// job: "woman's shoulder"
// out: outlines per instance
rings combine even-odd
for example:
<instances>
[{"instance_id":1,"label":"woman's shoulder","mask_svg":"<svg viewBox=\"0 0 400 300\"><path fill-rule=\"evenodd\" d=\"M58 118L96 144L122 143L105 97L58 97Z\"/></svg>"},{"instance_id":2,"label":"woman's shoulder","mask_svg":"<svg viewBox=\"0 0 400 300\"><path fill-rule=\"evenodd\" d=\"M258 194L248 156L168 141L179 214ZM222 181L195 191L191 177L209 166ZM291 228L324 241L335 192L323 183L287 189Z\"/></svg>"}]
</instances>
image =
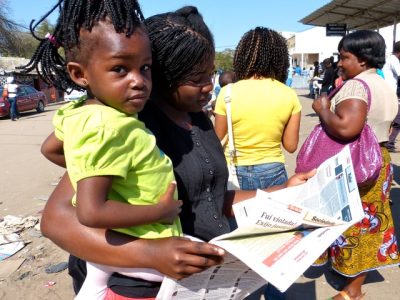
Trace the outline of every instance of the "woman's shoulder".
<instances>
[{"instance_id":1,"label":"woman's shoulder","mask_svg":"<svg viewBox=\"0 0 400 300\"><path fill-rule=\"evenodd\" d=\"M344 82L337 93L337 94L334 95L333 99L335 100L336 104L340 103L342 101L349 99L357 99L362 100L367 102L368 100L368 91L366 87L366 83L358 78L359 79L350 79Z\"/></svg>"},{"instance_id":2,"label":"woman's shoulder","mask_svg":"<svg viewBox=\"0 0 400 300\"><path fill-rule=\"evenodd\" d=\"M362 73L357 76L352 80L354 85L362 85L364 89L366 89L370 91L368 92L381 94L382 93L386 93L387 90L391 90L389 85L387 81L379 75L376 71L376 69L371 69Z\"/></svg>"}]
</instances>

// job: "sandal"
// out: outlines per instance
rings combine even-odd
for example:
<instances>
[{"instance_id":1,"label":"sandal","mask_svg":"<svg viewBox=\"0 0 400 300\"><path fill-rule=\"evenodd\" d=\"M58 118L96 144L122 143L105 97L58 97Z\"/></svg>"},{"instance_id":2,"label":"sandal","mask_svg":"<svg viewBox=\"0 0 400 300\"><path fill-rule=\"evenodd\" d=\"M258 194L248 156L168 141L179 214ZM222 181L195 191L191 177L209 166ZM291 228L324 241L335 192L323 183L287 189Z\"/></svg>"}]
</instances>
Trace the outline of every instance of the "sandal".
<instances>
[{"instance_id":1,"label":"sandal","mask_svg":"<svg viewBox=\"0 0 400 300\"><path fill-rule=\"evenodd\" d=\"M351 298L346 291L342 290L344 291L340 291L339 294L344 300L364 300L365 298L365 293L361 294L361 295L354 298ZM332 296L331 298L326 299L328 300L333 300Z\"/></svg>"}]
</instances>

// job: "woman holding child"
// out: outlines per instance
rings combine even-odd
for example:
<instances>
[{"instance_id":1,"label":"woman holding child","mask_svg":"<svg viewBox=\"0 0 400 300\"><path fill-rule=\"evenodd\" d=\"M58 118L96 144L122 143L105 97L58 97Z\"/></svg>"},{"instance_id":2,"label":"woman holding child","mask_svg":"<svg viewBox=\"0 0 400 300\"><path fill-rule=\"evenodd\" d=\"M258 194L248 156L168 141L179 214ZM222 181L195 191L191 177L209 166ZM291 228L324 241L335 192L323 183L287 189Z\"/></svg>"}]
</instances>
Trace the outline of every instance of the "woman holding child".
<instances>
[{"instance_id":1,"label":"woman holding child","mask_svg":"<svg viewBox=\"0 0 400 300\"><path fill-rule=\"evenodd\" d=\"M215 51L212 35L195 7L185 7L177 11L154 16L145 20L153 52L152 72L153 88L151 97L139 117L154 134L159 148L171 158L177 183L178 198L184 201L180 216L183 232L207 241L230 230L225 214L231 215L231 203L250 198L255 195L255 191L226 191L227 171L223 152L210 120L203 114L202 108L208 101L212 86L211 75L214 68L213 64ZM41 226L43 234L68 252L82 259L101 264L120 267L151 268L171 277L179 279L201 271L222 261L224 251L218 247L205 243L194 242L180 237L153 239L136 238L105 229L86 227L79 222L74 208L70 200L75 192L66 173L50 198L43 213ZM114 274L110 279L106 299L153 299L157 294L160 283ZM71 255L70 266L70 273L74 278L74 286L77 291L85 276L84 263ZM100 15L106 18L111 14L122 12L113 10L113 0L99 1ZM78 11L91 5L92 1L76 1L64 1ZM292 176L288 184L297 184L307 179L309 174ZM136 1L128 1L127 12ZM76 22L99 22L95 20L76 20ZM141 14L137 5L136 13Z\"/></svg>"}]
</instances>

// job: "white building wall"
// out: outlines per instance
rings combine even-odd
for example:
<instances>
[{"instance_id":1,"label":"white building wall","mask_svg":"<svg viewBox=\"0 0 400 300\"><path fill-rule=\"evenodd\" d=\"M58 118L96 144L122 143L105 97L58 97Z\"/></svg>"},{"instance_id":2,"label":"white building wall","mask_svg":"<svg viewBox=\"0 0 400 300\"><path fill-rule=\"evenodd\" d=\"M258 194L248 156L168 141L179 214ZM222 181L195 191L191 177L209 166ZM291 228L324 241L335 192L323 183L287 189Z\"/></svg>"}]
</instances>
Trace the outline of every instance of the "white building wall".
<instances>
[{"instance_id":1,"label":"white building wall","mask_svg":"<svg viewBox=\"0 0 400 300\"><path fill-rule=\"evenodd\" d=\"M295 55L297 57L303 56L303 62L298 61L301 67L306 67L312 63L312 61L306 61L304 57L309 53L314 53L318 54L318 61L322 61L323 59L328 58L338 52L337 50L337 46L341 38L340 36L326 37L326 29L323 27L315 27L301 32L295 33L295 47L288 50L291 56Z\"/></svg>"},{"instance_id":2,"label":"white building wall","mask_svg":"<svg viewBox=\"0 0 400 300\"><path fill-rule=\"evenodd\" d=\"M384 37L386 45L386 51L387 55L391 54L393 49L393 26L389 26L387 27L386 27L379 29L379 33ZM396 37L395 42L400 41L400 22L398 25L397 23L396 33Z\"/></svg>"},{"instance_id":3,"label":"white building wall","mask_svg":"<svg viewBox=\"0 0 400 300\"><path fill-rule=\"evenodd\" d=\"M324 59L334 55L337 60L337 46L342 37L340 36L326 36L326 27L313 27L301 32L295 33L295 47L289 49L289 53L293 58L293 55L304 58L303 63L298 61L301 67L307 67L305 61L306 54L311 53L318 53L320 62ZM379 33L384 37L386 45L386 52L388 56L393 50L393 26L388 26L379 30ZM395 42L400 40L400 22L397 26Z\"/></svg>"}]
</instances>

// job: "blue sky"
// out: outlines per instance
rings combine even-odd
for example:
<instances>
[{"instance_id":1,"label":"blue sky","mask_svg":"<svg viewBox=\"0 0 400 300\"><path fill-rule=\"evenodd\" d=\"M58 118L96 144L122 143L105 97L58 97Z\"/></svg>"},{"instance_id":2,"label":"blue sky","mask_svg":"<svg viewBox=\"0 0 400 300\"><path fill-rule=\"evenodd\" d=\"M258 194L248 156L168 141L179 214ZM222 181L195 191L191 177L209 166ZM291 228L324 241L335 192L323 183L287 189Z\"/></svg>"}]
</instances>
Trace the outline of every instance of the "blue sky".
<instances>
[{"instance_id":1,"label":"blue sky","mask_svg":"<svg viewBox=\"0 0 400 300\"><path fill-rule=\"evenodd\" d=\"M330 2L329 0L251 0L243 1L219 0L139 0L145 17L155 14L175 10L185 5L192 5L197 6L214 35L217 50L222 50L226 48L234 48L244 33L256 26L262 26L271 28L280 31L300 32L311 27L299 23L298 21L316 9ZM38 19L48 11L57 1L53 0L6 0L11 11L12 19L23 24L28 25L32 19ZM57 10L49 18L50 23L55 23L57 16Z\"/></svg>"}]
</instances>

